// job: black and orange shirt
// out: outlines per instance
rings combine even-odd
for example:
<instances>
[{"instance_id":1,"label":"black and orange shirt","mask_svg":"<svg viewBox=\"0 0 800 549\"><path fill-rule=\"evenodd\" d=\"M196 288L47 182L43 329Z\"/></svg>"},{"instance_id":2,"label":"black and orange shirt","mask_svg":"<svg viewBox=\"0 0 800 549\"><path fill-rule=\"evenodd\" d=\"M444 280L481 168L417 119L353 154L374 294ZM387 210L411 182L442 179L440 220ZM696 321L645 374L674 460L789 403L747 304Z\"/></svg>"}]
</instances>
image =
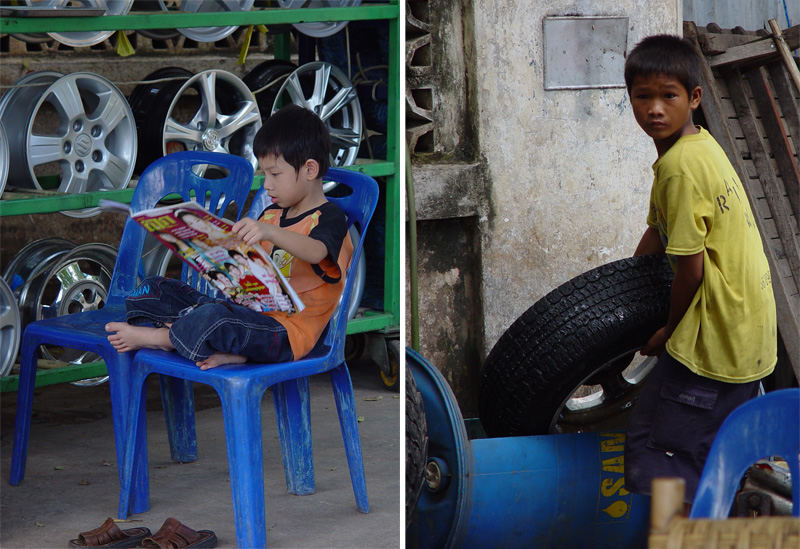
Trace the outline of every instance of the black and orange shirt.
<instances>
[{"instance_id":1,"label":"black and orange shirt","mask_svg":"<svg viewBox=\"0 0 800 549\"><path fill-rule=\"evenodd\" d=\"M313 348L334 312L344 287L344 275L352 257L353 247L348 234L345 213L333 203L327 202L320 206L293 217L287 217L288 210L272 205L265 210L258 221L272 224L291 231L308 236L323 243L328 251L327 257L319 264L311 264L296 257L267 241L260 242L265 251L269 254L306 306L302 311L290 314L282 311L270 311L264 314L272 316L286 328L294 358L302 358Z\"/></svg>"}]
</instances>

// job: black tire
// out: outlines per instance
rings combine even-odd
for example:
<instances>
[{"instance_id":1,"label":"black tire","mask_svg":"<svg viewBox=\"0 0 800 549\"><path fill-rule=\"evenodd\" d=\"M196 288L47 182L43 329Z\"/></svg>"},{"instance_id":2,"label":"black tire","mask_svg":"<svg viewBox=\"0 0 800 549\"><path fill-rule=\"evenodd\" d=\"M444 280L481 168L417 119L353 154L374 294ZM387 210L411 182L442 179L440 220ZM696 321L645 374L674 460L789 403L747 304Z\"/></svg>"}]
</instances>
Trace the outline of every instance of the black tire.
<instances>
[{"instance_id":1,"label":"black tire","mask_svg":"<svg viewBox=\"0 0 800 549\"><path fill-rule=\"evenodd\" d=\"M635 398L634 387L622 378L621 372L630 362L634 354L656 330L665 324L668 312L672 271L663 256L641 256L612 262L586 272L561 285L536 303L517 319L495 344L484 365L479 398L479 417L489 437L543 434L562 431L561 422L569 412L565 404L575 390L583 385L599 385L606 391L600 415L617 414L629 408ZM572 424L582 419L572 417ZM567 430L583 430L579 427Z\"/></svg>"},{"instance_id":2,"label":"black tire","mask_svg":"<svg viewBox=\"0 0 800 549\"><path fill-rule=\"evenodd\" d=\"M414 377L407 368L406 373L406 492L405 512L406 516L406 528L408 528L424 482L424 471L427 460L427 448L428 444L427 427L422 396L416 385Z\"/></svg>"}]
</instances>

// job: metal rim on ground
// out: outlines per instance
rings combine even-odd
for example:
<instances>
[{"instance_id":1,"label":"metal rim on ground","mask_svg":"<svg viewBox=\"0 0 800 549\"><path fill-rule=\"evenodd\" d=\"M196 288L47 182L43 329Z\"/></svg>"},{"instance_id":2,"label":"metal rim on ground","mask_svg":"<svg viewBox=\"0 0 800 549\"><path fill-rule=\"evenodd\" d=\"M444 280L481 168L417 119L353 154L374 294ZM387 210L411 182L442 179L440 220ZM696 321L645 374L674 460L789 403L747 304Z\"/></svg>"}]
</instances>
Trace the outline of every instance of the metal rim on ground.
<instances>
[{"instance_id":1,"label":"metal rim on ground","mask_svg":"<svg viewBox=\"0 0 800 549\"><path fill-rule=\"evenodd\" d=\"M257 103L251 91L237 76L222 70L207 70L190 77L177 92L170 104L164 124L162 144L164 155L181 150L201 150L234 154L249 160L254 169L258 166L253 150L253 141L256 133L261 126L261 119Z\"/></svg>"},{"instance_id":2,"label":"metal rim on ground","mask_svg":"<svg viewBox=\"0 0 800 549\"><path fill-rule=\"evenodd\" d=\"M76 247L67 253L54 259L47 268L28 281L20 294L19 305L25 316L34 321L87 311L100 309L105 303L110 285L117 254L116 248L103 243L88 243ZM40 350L43 358L73 364L82 364L99 360L99 355L87 351L71 349L55 345L41 345ZM108 376L103 376L74 382L73 385L92 386L105 382Z\"/></svg>"},{"instance_id":3,"label":"metal rim on ground","mask_svg":"<svg viewBox=\"0 0 800 549\"><path fill-rule=\"evenodd\" d=\"M9 161L9 150L8 141L4 126L1 119L0 122L0 198L4 191L7 181Z\"/></svg>"},{"instance_id":4,"label":"metal rim on ground","mask_svg":"<svg viewBox=\"0 0 800 549\"><path fill-rule=\"evenodd\" d=\"M21 333L21 318L17 302L15 297L9 286L4 279L0 278L0 377L8 375L14 364L18 351Z\"/></svg>"},{"instance_id":5,"label":"metal rim on ground","mask_svg":"<svg viewBox=\"0 0 800 549\"><path fill-rule=\"evenodd\" d=\"M301 66L286 78L279 90L272 108L273 113L286 104L294 103L314 112L324 121L330 132L332 144L331 165L339 167L353 164L357 156L362 136L363 118L356 90L343 71L330 63L315 61Z\"/></svg>"},{"instance_id":6,"label":"metal rim on ground","mask_svg":"<svg viewBox=\"0 0 800 549\"><path fill-rule=\"evenodd\" d=\"M52 32L46 34L63 44L74 47L86 47L100 43L113 35L115 31L72 31L70 32ZM80 0L80 8L94 8L104 10L104 15L126 15L133 4L133 0ZM26 5L39 7L62 8L66 4L65 0L26 0Z\"/></svg>"},{"instance_id":7,"label":"metal rim on ground","mask_svg":"<svg viewBox=\"0 0 800 549\"><path fill-rule=\"evenodd\" d=\"M58 191L64 193L76 193L123 188L127 186L133 171L137 148L136 124L126 98L110 81L96 74L85 72L76 72L61 77L44 90L30 109L24 112L7 113L16 128L26 128L25 135L20 135L28 179L40 189L39 175L59 175ZM98 208L61 212L72 217L90 217L100 212Z\"/></svg>"},{"instance_id":8,"label":"metal rim on ground","mask_svg":"<svg viewBox=\"0 0 800 549\"><path fill-rule=\"evenodd\" d=\"M347 25L348 21L338 21L334 22L317 22L295 23L293 25L298 31L306 35L317 38L322 38L330 36L340 31ZM280 7L285 8L296 8L343 7L352 7L361 5L361 0L279 0Z\"/></svg>"},{"instance_id":9,"label":"metal rim on ground","mask_svg":"<svg viewBox=\"0 0 800 549\"><path fill-rule=\"evenodd\" d=\"M250 11L255 0L219 0L214 2L205 0L181 0L179 10L192 13L207 12L230 11ZM182 28L176 29L182 34L189 38L198 42L213 42L221 40L233 33L239 27L235 26L221 26L217 27L206 27ZM167 10L170 8L164 0L158 0L163 10Z\"/></svg>"},{"instance_id":10,"label":"metal rim on ground","mask_svg":"<svg viewBox=\"0 0 800 549\"><path fill-rule=\"evenodd\" d=\"M610 360L599 367L572 392L562 404L552 419L549 433L564 433L596 430L592 426L603 428L603 422L607 422L620 414L629 411L638 396L644 381L656 363L656 357L634 356L635 349Z\"/></svg>"}]
</instances>

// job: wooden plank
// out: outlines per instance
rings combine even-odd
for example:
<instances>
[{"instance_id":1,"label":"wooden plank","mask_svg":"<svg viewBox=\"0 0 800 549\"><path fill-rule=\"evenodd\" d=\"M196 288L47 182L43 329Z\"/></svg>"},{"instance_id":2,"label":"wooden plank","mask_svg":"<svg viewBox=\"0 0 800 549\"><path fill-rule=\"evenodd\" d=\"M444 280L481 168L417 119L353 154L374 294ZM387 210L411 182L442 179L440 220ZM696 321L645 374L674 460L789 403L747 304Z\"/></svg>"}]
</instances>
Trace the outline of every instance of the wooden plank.
<instances>
[{"instance_id":1,"label":"wooden plank","mask_svg":"<svg viewBox=\"0 0 800 549\"><path fill-rule=\"evenodd\" d=\"M734 34L729 32L721 33L705 32L699 34L698 39L703 51L705 55L715 55L720 54L733 47L739 46L759 40L763 38L763 36Z\"/></svg>"},{"instance_id":2,"label":"wooden plank","mask_svg":"<svg viewBox=\"0 0 800 549\"><path fill-rule=\"evenodd\" d=\"M779 233L773 220L756 217L756 223L762 236L765 251L773 276L773 290L775 298L778 327L791 362L795 377L800 381L800 302L791 296L798 293L800 281L793 277L783 277L776 274L783 270L782 262L787 262L783 244L780 240L774 245L767 235ZM758 181L749 179L744 160L737 150L728 125L728 118L723 115L721 92L726 97L732 97L724 79L716 79L709 63L704 55L698 42L698 33L696 25L692 22L684 22L684 36L695 49L701 60L703 97L702 107L710 130L727 154L743 183L751 205L755 205L755 196L763 194Z\"/></svg>"},{"instance_id":3,"label":"wooden plank","mask_svg":"<svg viewBox=\"0 0 800 549\"><path fill-rule=\"evenodd\" d=\"M768 23L772 31L772 36L778 51L791 78L795 85L796 89L800 90L800 71L791 55L788 43L779 26L775 19L770 19ZM792 49L798 48L795 44Z\"/></svg>"},{"instance_id":4,"label":"wooden plank","mask_svg":"<svg viewBox=\"0 0 800 549\"><path fill-rule=\"evenodd\" d=\"M774 89L783 114L789 135L793 137L796 151L800 140L800 102L798 99L798 92L795 92L790 85L787 73L782 65L778 63L771 63L768 67Z\"/></svg>"},{"instance_id":5,"label":"wooden plank","mask_svg":"<svg viewBox=\"0 0 800 549\"><path fill-rule=\"evenodd\" d=\"M769 203L778 231L795 278L800 281L800 246L791 228L789 219L790 213L786 203L782 200L783 192L778 186L776 173L763 140L758 133L755 118L749 104L746 100L747 95L742 75L738 70L727 70L723 76L726 80L731 91L735 106L755 165L759 173L759 179Z\"/></svg>"},{"instance_id":6,"label":"wooden plank","mask_svg":"<svg viewBox=\"0 0 800 549\"><path fill-rule=\"evenodd\" d=\"M777 59L781 55L778 47L772 37L768 37L757 41L738 46L731 47L723 53L707 57L709 63L712 68L717 68L735 65L754 63L759 63L769 59ZM789 49L797 49L800 45L800 26L796 25L787 30L782 33L783 38Z\"/></svg>"},{"instance_id":7,"label":"wooden plank","mask_svg":"<svg viewBox=\"0 0 800 549\"><path fill-rule=\"evenodd\" d=\"M754 101L761 116L765 134L769 142L771 151L780 174L788 201L795 215L800 215L800 169L793 154L779 108L768 82L766 69L762 67L756 67L746 71L754 97Z\"/></svg>"}]
</instances>

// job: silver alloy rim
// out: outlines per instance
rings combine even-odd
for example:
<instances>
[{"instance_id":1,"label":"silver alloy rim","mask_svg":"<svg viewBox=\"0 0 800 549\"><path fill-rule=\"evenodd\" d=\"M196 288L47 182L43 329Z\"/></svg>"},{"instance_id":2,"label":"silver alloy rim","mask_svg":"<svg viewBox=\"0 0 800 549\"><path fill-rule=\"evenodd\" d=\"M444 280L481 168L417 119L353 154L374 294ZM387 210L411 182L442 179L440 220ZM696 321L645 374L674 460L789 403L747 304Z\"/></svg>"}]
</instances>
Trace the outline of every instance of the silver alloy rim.
<instances>
[{"instance_id":1,"label":"silver alloy rim","mask_svg":"<svg viewBox=\"0 0 800 549\"><path fill-rule=\"evenodd\" d=\"M113 273L117 251L114 247L101 243L89 243L78 246L50 262L47 269L43 270L26 282L19 297L19 306L24 315L34 321L87 311L100 309L105 304ZM99 360L99 356L91 352L44 344L39 347L43 358L73 364L82 364ZM107 375L73 382L75 386L93 386L107 381Z\"/></svg>"},{"instance_id":2,"label":"silver alloy rim","mask_svg":"<svg viewBox=\"0 0 800 549\"><path fill-rule=\"evenodd\" d=\"M8 284L4 280L0 278L0 377L8 375L14 364L18 351L21 332L21 318L16 299Z\"/></svg>"},{"instance_id":3,"label":"silver alloy rim","mask_svg":"<svg viewBox=\"0 0 800 549\"><path fill-rule=\"evenodd\" d=\"M2 121L0 119L0 198L4 191L7 181L9 161L9 149L7 137Z\"/></svg>"},{"instance_id":4,"label":"silver alloy rim","mask_svg":"<svg viewBox=\"0 0 800 549\"><path fill-rule=\"evenodd\" d=\"M331 165L339 167L353 164L357 156L362 134L363 118L356 90L343 71L329 63L318 61L304 64L287 77L279 90L272 108L273 113L288 103L294 103L314 112L324 121L330 132L332 144Z\"/></svg>"},{"instance_id":5,"label":"silver alloy rim","mask_svg":"<svg viewBox=\"0 0 800 549\"><path fill-rule=\"evenodd\" d=\"M82 0L69 2L65 0L26 0L26 5L31 6L57 8L63 8L70 3L74 7L101 9L104 10L104 15L126 15L130 9L134 0ZM58 32L46 33L51 37L63 44L74 47L85 47L97 44L112 36L115 31L73 31L69 32Z\"/></svg>"},{"instance_id":6,"label":"silver alloy rim","mask_svg":"<svg viewBox=\"0 0 800 549\"><path fill-rule=\"evenodd\" d=\"M0 117L11 134L9 147L22 163L9 174L9 181L21 186L41 188L39 177L43 175L59 175L58 192L74 193L123 188L127 186L134 168L137 145L136 127L133 115L125 97L111 82L96 74L77 72L60 77L42 91L40 86L15 89L18 101L12 98L0 112ZM73 217L84 218L100 213L98 207L62 213ZM41 76L42 82L51 79L53 72ZM13 128L26 128L25 132L14 132Z\"/></svg>"},{"instance_id":7,"label":"silver alloy rim","mask_svg":"<svg viewBox=\"0 0 800 549\"><path fill-rule=\"evenodd\" d=\"M16 286L15 294L18 294L23 284L42 270L55 258L68 252L76 246L73 242L60 238L50 237L33 241L25 246L15 254L4 270L2 277L10 286Z\"/></svg>"},{"instance_id":8,"label":"silver alloy rim","mask_svg":"<svg viewBox=\"0 0 800 549\"><path fill-rule=\"evenodd\" d=\"M184 83L171 102L164 125L162 142L164 155L180 150L214 151L233 154L247 159L255 169L257 164L253 149L253 140L262 123L257 103L248 87L236 75L220 70L208 70L196 74Z\"/></svg>"},{"instance_id":9,"label":"silver alloy rim","mask_svg":"<svg viewBox=\"0 0 800 549\"><path fill-rule=\"evenodd\" d=\"M550 428L551 433L579 432L583 430L594 430L591 426L596 424L604 428L603 423L618 414L626 412L631 408L641 389L644 381L657 362L656 357L644 357L632 350L611 359L599 367L570 394L553 417ZM629 363L625 367L619 365Z\"/></svg>"},{"instance_id":10,"label":"silver alloy rim","mask_svg":"<svg viewBox=\"0 0 800 549\"><path fill-rule=\"evenodd\" d=\"M255 0L181 0L179 10L192 13L205 12L234 11L250 11ZM189 38L198 42L214 42L223 39L233 33L239 27L235 26L222 26L218 27L207 27L185 28L177 29L179 32ZM170 8L164 0L158 0L163 10L167 10Z\"/></svg>"},{"instance_id":11,"label":"silver alloy rim","mask_svg":"<svg viewBox=\"0 0 800 549\"><path fill-rule=\"evenodd\" d=\"M317 38L322 38L330 36L340 31L347 25L348 21L339 21L335 22L318 22L294 23L293 25L297 30L306 35ZM285 8L291 8L348 7L359 6L362 0L279 0L280 7Z\"/></svg>"}]
</instances>

